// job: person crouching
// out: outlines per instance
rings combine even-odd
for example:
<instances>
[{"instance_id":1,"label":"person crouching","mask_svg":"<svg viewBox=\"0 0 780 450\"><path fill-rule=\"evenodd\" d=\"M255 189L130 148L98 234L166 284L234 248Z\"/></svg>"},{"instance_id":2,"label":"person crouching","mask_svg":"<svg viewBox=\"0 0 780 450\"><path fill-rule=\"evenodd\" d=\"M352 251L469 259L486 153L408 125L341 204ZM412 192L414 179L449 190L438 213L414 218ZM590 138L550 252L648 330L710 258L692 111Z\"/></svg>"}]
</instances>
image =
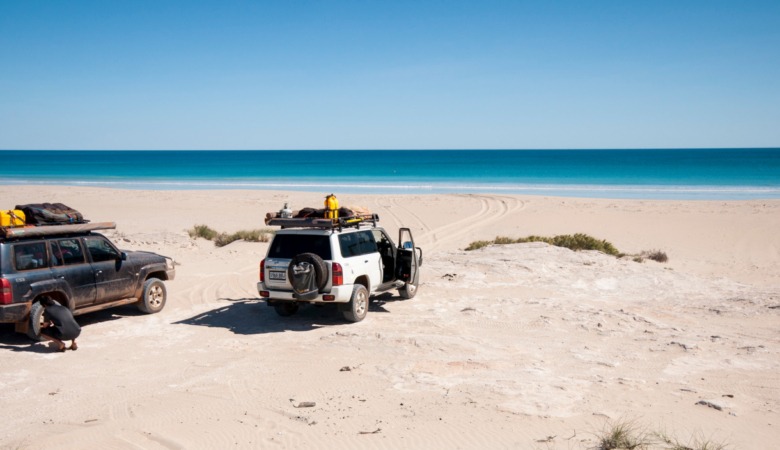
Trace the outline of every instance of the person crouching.
<instances>
[{"instance_id":1,"label":"person crouching","mask_svg":"<svg viewBox=\"0 0 780 450\"><path fill-rule=\"evenodd\" d=\"M68 340L72 340L70 350L77 350L78 346L75 339L80 335L81 329L70 310L49 298L43 298L40 302L44 309L44 322L41 327L41 337L54 342L58 344L58 351L63 352L68 348L63 341Z\"/></svg>"}]
</instances>

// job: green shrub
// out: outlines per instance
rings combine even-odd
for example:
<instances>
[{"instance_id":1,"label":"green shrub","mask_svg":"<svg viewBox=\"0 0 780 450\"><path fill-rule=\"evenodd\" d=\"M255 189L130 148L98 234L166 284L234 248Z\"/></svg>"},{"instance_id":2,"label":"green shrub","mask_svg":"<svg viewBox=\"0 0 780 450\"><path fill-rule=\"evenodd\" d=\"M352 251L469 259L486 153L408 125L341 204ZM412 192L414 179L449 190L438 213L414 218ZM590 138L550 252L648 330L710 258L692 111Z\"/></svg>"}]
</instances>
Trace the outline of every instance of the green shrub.
<instances>
[{"instance_id":1,"label":"green shrub","mask_svg":"<svg viewBox=\"0 0 780 450\"><path fill-rule=\"evenodd\" d=\"M274 231L267 229L243 230L230 234L224 232L220 233L205 225L196 225L193 229L188 231L189 235L194 238L199 237L214 241L216 247L222 247L231 243L237 240L242 240L250 242L268 242Z\"/></svg>"},{"instance_id":2,"label":"green shrub","mask_svg":"<svg viewBox=\"0 0 780 450\"><path fill-rule=\"evenodd\" d=\"M533 235L523 238L513 239L506 237L496 237L494 241L476 241L471 243L465 250L469 251L485 247L492 244L500 245L505 244L535 242L541 242L560 247L568 248L575 251L584 250L596 250L611 255L616 256L620 253L612 244L605 240L599 240L588 235L580 233L572 235L558 235L551 238Z\"/></svg>"},{"instance_id":3,"label":"green shrub","mask_svg":"<svg viewBox=\"0 0 780 450\"><path fill-rule=\"evenodd\" d=\"M524 238L519 238L514 241L517 243L539 242L543 242L552 245L552 238L533 235L531 235Z\"/></svg>"},{"instance_id":4,"label":"green shrub","mask_svg":"<svg viewBox=\"0 0 780 450\"><path fill-rule=\"evenodd\" d=\"M257 229L253 230L242 230L235 233L239 238L245 241L252 242L268 242L270 239L270 235L273 234L273 231L265 229Z\"/></svg>"},{"instance_id":5,"label":"green shrub","mask_svg":"<svg viewBox=\"0 0 780 450\"><path fill-rule=\"evenodd\" d=\"M465 250L467 251L476 250L481 248L486 247L492 244L492 242L488 241L474 241L468 245Z\"/></svg>"},{"instance_id":6,"label":"green shrub","mask_svg":"<svg viewBox=\"0 0 780 450\"><path fill-rule=\"evenodd\" d=\"M236 234L228 234L223 232L217 235L214 240L215 247L222 247L227 245L239 239Z\"/></svg>"},{"instance_id":7,"label":"green shrub","mask_svg":"<svg viewBox=\"0 0 780 450\"><path fill-rule=\"evenodd\" d=\"M609 254L614 255L618 253L616 249L609 242L601 240L601 241L584 234L576 234L572 235L561 235L553 237L553 245L568 248L575 251L586 250L597 250Z\"/></svg>"},{"instance_id":8,"label":"green shrub","mask_svg":"<svg viewBox=\"0 0 780 450\"><path fill-rule=\"evenodd\" d=\"M218 235L217 231L213 229L206 225L195 225L192 229L188 231L189 236L193 238L199 238L197 237L203 238L208 240L212 240Z\"/></svg>"}]
</instances>

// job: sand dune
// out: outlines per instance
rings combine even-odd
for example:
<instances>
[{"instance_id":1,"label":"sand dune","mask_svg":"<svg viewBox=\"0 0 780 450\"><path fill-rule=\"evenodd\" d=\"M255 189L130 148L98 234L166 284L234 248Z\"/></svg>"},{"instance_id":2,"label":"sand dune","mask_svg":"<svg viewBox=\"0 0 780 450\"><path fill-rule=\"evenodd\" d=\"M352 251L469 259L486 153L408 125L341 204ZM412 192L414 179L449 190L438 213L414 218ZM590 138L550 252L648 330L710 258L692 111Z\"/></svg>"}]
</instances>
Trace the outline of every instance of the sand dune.
<instances>
[{"instance_id":1,"label":"sand dune","mask_svg":"<svg viewBox=\"0 0 780 450\"><path fill-rule=\"evenodd\" d=\"M236 242L222 248L188 237L186 230L201 222L221 231L263 228L262 216L289 201L293 207L318 206L325 195L255 191L211 191L163 192L29 186L7 188L6 205L57 200L79 209L91 220L117 220L119 229L108 234L123 248L154 250L177 258L177 278L168 284L168 306L158 315L143 315L131 306L78 317L83 329L79 351L60 354L43 343L31 343L6 325L0 331L0 396L4 411L0 431L1 448L480 448L593 449L599 434L614 421L631 421L650 430L663 430L687 443L698 437L744 449L774 449L780 441L780 277L780 201L721 202L627 201L484 195L339 196L343 205L364 205L380 214L382 224L394 234L399 227L410 227L424 252L423 281L418 296L410 300L386 295L373 299L366 321L347 325L332 308L303 307L295 317L281 318L256 297L257 270L268 244ZM596 252L575 252L539 243L496 246L465 252L468 242L500 236L549 235L582 232L608 240L627 253L660 248L671 257L667 264L619 259Z\"/></svg>"}]
</instances>

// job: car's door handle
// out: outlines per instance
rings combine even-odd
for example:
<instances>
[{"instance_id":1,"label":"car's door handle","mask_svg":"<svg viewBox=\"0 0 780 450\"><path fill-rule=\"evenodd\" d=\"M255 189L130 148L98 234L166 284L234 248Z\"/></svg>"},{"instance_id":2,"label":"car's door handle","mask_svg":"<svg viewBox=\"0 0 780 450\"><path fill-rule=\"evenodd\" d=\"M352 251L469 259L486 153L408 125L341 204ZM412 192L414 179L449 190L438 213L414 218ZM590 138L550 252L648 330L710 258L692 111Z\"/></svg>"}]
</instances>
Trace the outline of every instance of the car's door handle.
<instances>
[{"instance_id":1,"label":"car's door handle","mask_svg":"<svg viewBox=\"0 0 780 450\"><path fill-rule=\"evenodd\" d=\"M103 273L103 271L101 270L99 270L94 273L98 275Z\"/></svg>"}]
</instances>

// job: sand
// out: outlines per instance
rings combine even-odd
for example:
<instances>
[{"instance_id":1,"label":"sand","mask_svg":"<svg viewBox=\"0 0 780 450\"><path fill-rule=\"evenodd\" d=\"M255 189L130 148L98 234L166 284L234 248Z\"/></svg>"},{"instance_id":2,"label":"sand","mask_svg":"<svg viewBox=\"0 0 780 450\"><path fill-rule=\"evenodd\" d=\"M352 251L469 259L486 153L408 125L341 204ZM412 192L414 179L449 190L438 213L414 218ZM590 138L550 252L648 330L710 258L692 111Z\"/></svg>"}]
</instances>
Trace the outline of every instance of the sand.
<instances>
[{"instance_id":1,"label":"sand","mask_svg":"<svg viewBox=\"0 0 780 450\"><path fill-rule=\"evenodd\" d=\"M118 230L107 233L123 250L148 249L177 259L177 279L168 283L168 304L160 314L146 315L129 306L77 317L83 329L78 352L57 353L53 344L33 343L6 324L0 330L0 447L48 449L119 448L168 449L253 448L445 448L589 449L615 424L630 423L640 432L663 432L688 446L699 442L722 443L733 449L775 449L780 439L780 201L669 201L605 200L493 195L339 195L342 205L364 205L380 215L382 225L395 235L399 227L410 227L425 256L419 294L409 301L386 295L373 299L367 319L348 325L333 308L305 306L293 317L283 319L259 300L256 288L258 266L268 244L239 241L218 249L210 241L189 238L187 230L199 223L226 232L263 227L262 216L289 201L293 208L321 205L325 193L254 191L131 191L80 187L6 186L2 206L55 200L76 208L93 221L117 221ZM505 245L464 252L470 242L503 236L552 235L581 232L610 241L625 254L658 249L669 255L668 263L617 258L592 251L576 252L539 243Z\"/></svg>"}]
</instances>

